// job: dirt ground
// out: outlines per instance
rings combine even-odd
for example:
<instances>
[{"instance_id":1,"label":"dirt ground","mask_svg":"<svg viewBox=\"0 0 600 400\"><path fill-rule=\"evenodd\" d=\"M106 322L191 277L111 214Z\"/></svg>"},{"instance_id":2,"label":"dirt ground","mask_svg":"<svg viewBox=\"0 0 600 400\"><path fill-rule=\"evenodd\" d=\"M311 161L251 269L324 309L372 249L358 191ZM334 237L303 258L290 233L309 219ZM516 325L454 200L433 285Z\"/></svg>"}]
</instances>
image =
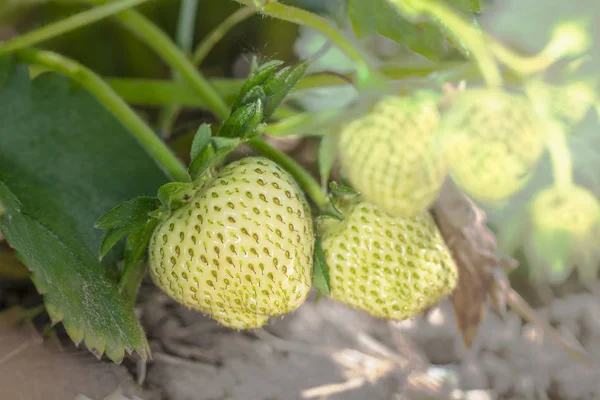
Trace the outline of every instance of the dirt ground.
<instances>
[{"instance_id":1,"label":"dirt ground","mask_svg":"<svg viewBox=\"0 0 600 400\"><path fill-rule=\"evenodd\" d=\"M510 310L504 317L489 311L472 348L467 351L457 330L451 303L448 299L419 317L399 323L391 323L376 319L329 299L311 299L297 311L282 318L274 319L263 329L250 332L235 332L219 326L210 319L174 303L148 282L142 287L137 312L147 330L153 352L153 359L147 363L125 360L121 366L97 361L83 349L77 350L67 342L43 341L36 329L20 327L21 333L11 335L0 317L0 386L6 399L54 399L235 400L289 400L312 399L334 400L475 399L600 399L600 374L598 369L584 364L568 353L563 346L537 325L523 320ZM600 362L600 298L581 288L558 290L549 304L537 310L538 315L557 329L564 339L584 350L596 364Z\"/></svg>"}]
</instances>

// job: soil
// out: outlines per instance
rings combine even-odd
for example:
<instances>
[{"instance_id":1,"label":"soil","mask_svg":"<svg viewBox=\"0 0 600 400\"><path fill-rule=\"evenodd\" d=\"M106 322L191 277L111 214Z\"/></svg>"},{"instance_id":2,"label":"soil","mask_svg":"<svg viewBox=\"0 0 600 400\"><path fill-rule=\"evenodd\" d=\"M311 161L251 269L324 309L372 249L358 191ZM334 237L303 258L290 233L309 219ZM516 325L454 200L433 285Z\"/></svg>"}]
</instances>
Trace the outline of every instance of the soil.
<instances>
[{"instance_id":1,"label":"soil","mask_svg":"<svg viewBox=\"0 0 600 400\"><path fill-rule=\"evenodd\" d=\"M311 299L297 311L282 318L274 319L263 329L251 332L236 332L220 327L211 320L175 304L151 285L144 285L138 312L149 334L154 358L148 363L144 386L159 398L174 400L253 400L344 399L348 400L457 399L600 399L600 374L598 369L583 364L574 358L540 326L523 320L510 310L504 316L488 311L472 348L467 350L457 329L451 302L447 299L418 318L396 323L379 320L329 299ZM557 293L547 306L536 309L538 315L560 331L564 339L585 350L596 363L600 363L600 298L579 288L576 292Z\"/></svg>"}]
</instances>

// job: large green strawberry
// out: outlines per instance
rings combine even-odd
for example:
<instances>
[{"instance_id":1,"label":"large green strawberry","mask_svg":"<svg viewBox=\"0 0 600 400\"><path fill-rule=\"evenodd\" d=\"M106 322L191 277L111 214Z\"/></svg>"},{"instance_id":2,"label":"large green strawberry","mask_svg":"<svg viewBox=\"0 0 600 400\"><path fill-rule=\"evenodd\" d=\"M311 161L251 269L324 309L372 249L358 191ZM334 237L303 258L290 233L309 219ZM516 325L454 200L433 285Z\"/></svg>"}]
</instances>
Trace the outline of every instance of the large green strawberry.
<instances>
[{"instance_id":1,"label":"large green strawberry","mask_svg":"<svg viewBox=\"0 0 600 400\"><path fill-rule=\"evenodd\" d=\"M430 206L438 194L446 175L445 162L433 138L439 122L439 115L437 105L437 95L426 92L419 92L411 97L387 96L378 101L368 114L352 121L341 132L339 142L339 153L342 169L350 182L366 200L376 205L392 216L409 217L418 215Z\"/></svg>"},{"instance_id":2,"label":"large green strawberry","mask_svg":"<svg viewBox=\"0 0 600 400\"><path fill-rule=\"evenodd\" d=\"M361 200L355 200L336 204L345 216L343 221L325 220L321 227L323 248L329 268L331 293L332 298L378 317L394 320L402 320L414 316L452 292L456 285L458 273L456 265L430 213L426 211L415 217L391 217L376 206Z\"/></svg>"},{"instance_id":3,"label":"large green strawberry","mask_svg":"<svg viewBox=\"0 0 600 400\"><path fill-rule=\"evenodd\" d=\"M151 277L162 290L182 304L208 314L225 326L240 329L258 327L265 324L270 316L282 315L299 307L306 298L311 286L314 238L311 212L302 192L289 174L269 159L258 157L248 157L227 165L213 180L209 182L187 203L158 225L151 240L149 249Z\"/></svg>"},{"instance_id":4,"label":"large green strawberry","mask_svg":"<svg viewBox=\"0 0 600 400\"><path fill-rule=\"evenodd\" d=\"M526 253L530 262L533 280L543 280L552 284L558 284L566 280L574 268L578 268L580 280L595 281L600 260L600 247L597 242L600 235L600 205L594 195L587 189L578 186L574 186L566 190L560 190L556 187L547 188L536 194L530 206L531 218L531 231L526 241Z\"/></svg>"},{"instance_id":5,"label":"large green strawberry","mask_svg":"<svg viewBox=\"0 0 600 400\"><path fill-rule=\"evenodd\" d=\"M445 147L451 163L451 174L455 182L467 193L477 199L490 202L499 202L508 198L521 189L528 181L544 150L544 123L537 114L529 100L524 96L499 90L485 89L472 89L457 93L448 112L444 116L440 133L444 138Z\"/></svg>"}]
</instances>

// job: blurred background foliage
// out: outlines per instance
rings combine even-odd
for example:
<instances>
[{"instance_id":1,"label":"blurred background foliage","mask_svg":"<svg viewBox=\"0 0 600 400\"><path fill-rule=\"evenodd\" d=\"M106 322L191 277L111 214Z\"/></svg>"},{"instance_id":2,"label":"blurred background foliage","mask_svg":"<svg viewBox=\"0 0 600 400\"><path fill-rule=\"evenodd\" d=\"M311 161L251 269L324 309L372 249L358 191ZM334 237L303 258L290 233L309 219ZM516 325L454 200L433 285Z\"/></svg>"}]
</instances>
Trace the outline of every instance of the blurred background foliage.
<instances>
[{"instance_id":1,"label":"blurred background foliage","mask_svg":"<svg viewBox=\"0 0 600 400\"><path fill-rule=\"evenodd\" d=\"M99 22L43 43L40 47L58 52L81 62L101 75L113 77L164 78L169 77L170 71L154 53L121 27L111 18ZM240 53L250 51L270 57L276 57L285 61L295 60L293 45L298 33L298 27L288 23L255 15L237 25L228 33L227 40L223 40L218 43L202 65L202 69L206 76L233 77L233 69ZM18 32L25 32L77 13L88 7L68 0L54 1L32 0L0 0L0 27L0 31L10 35L10 27ZM237 2L218 0L204 0L199 3L195 27L194 42L197 43L228 16L241 7ZM175 36L177 25L180 1L176 0L159 0L142 5L138 9L171 36ZM327 10L320 7L321 11Z\"/></svg>"}]
</instances>

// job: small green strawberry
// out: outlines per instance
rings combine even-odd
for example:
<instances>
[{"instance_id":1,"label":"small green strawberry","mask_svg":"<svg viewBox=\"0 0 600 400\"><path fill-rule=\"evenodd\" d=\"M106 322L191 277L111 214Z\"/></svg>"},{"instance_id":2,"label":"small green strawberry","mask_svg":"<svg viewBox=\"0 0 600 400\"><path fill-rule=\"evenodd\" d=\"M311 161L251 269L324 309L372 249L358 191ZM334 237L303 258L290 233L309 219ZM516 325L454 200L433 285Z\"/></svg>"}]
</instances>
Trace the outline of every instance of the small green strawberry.
<instances>
[{"instance_id":1,"label":"small green strawberry","mask_svg":"<svg viewBox=\"0 0 600 400\"><path fill-rule=\"evenodd\" d=\"M430 206L437 196L446 175L445 162L434 141L434 134L438 126L439 118L436 95L420 92L410 97L388 96L378 101L368 114L352 121L342 130L339 140L339 154L341 166L350 183L360 192L363 198L379 207L390 215L402 217L410 217L418 215Z\"/></svg>"},{"instance_id":2,"label":"small green strawberry","mask_svg":"<svg viewBox=\"0 0 600 400\"><path fill-rule=\"evenodd\" d=\"M499 90L483 89L472 89L457 93L443 119L440 135L444 138L444 145L449 157L452 178L466 193L477 199L489 202L501 202L521 190L528 181L541 157L544 149L544 123L538 116L529 100L524 96Z\"/></svg>"},{"instance_id":3,"label":"small green strawberry","mask_svg":"<svg viewBox=\"0 0 600 400\"><path fill-rule=\"evenodd\" d=\"M345 217L343 221L323 220L321 227L323 248L329 269L331 297L358 309L364 310L374 316L392 320L402 320L414 316L452 292L456 285L458 274L457 267L430 213L426 211L418 216L409 218L389 216L376 206L360 199L336 204Z\"/></svg>"},{"instance_id":4,"label":"small green strawberry","mask_svg":"<svg viewBox=\"0 0 600 400\"><path fill-rule=\"evenodd\" d=\"M560 86L547 86L547 97L550 103L550 112L557 118L569 126L574 126L581 122L590 108L592 107L597 96L593 86L583 81L578 81Z\"/></svg>"},{"instance_id":5,"label":"small green strawberry","mask_svg":"<svg viewBox=\"0 0 600 400\"><path fill-rule=\"evenodd\" d=\"M527 239L526 253L532 267L532 278L537 281L544 280L552 284L562 283L570 274L574 267L579 270L579 279L586 281L595 281L600 261L600 247L597 242L600 234L600 205L594 195L588 190L582 187L574 186L562 192L556 187L547 188L536 194L530 206L531 224L529 237Z\"/></svg>"},{"instance_id":6,"label":"small green strawberry","mask_svg":"<svg viewBox=\"0 0 600 400\"><path fill-rule=\"evenodd\" d=\"M260 327L266 323L269 317L287 313L297 308L305 301L311 286L314 238L311 211L303 194L291 176L274 162L262 157L248 157L228 165L185 204L156 227L149 248L151 277L162 290L182 304L208 314L225 326L237 329Z\"/></svg>"}]
</instances>

